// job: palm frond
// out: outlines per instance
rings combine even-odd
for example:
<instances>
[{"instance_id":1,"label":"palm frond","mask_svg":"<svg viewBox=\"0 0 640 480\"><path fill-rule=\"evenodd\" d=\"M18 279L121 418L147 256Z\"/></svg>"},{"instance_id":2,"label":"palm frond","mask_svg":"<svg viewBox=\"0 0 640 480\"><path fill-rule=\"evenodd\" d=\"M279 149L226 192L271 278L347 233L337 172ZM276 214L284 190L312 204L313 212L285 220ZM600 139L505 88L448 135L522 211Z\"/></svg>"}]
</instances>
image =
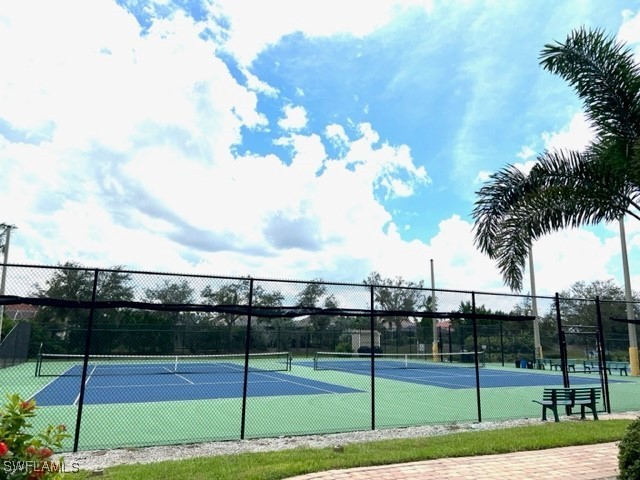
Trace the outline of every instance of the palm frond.
<instances>
[{"instance_id":1,"label":"palm frond","mask_svg":"<svg viewBox=\"0 0 640 480\"><path fill-rule=\"evenodd\" d=\"M600 137L614 136L624 138L630 141L637 138L640 133L640 66L635 63L632 51L623 44L616 42L615 38L608 36L600 29L590 30L581 28L571 32L564 43L547 44L541 52L540 63L544 68L568 81L583 101L587 115L597 128Z\"/></svg>"},{"instance_id":2,"label":"palm frond","mask_svg":"<svg viewBox=\"0 0 640 480\"><path fill-rule=\"evenodd\" d=\"M514 204L518 203L529 187L526 175L514 166L509 166L491 175L490 180L475 194L478 198L472 213L474 220L474 243L482 252L493 258L501 221L508 213Z\"/></svg>"},{"instance_id":3,"label":"palm frond","mask_svg":"<svg viewBox=\"0 0 640 480\"><path fill-rule=\"evenodd\" d=\"M613 221L628 213L638 216L632 209L634 197L638 195L638 189L607 169L601 158L590 153L554 151L541 155L529 175L525 175L513 166L500 170L477 192L478 198L473 214L475 221L475 245L495 261L506 284L513 290L521 290L522 278L529 247L535 240L545 235L565 229Z\"/></svg>"}]
</instances>

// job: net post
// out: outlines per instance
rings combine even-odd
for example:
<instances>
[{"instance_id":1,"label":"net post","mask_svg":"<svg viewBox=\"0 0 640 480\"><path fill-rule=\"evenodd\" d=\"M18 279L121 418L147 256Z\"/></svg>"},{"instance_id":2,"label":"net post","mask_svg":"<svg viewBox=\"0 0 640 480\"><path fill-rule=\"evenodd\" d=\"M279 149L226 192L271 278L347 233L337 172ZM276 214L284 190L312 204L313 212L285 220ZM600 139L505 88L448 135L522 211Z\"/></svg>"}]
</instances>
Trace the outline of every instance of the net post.
<instances>
[{"instance_id":1,"label":"net post","mask_svg":"<svg viewBox=\"0 0 640 480\"><path fill-rule=\"evenodd\" d=\"M38 351L36 358L35 375L36 377L40 376L40 370L42 359L42 354L43 342L41 342Z\"/></svg>"}]
</instances>

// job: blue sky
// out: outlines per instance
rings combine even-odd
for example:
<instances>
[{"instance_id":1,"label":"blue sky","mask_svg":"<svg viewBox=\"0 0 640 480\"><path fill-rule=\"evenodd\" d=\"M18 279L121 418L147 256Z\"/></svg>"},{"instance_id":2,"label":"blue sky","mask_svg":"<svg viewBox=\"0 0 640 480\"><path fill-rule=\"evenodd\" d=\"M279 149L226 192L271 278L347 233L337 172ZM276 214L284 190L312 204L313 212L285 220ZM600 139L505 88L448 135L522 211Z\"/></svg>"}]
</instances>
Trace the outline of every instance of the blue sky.
<instances>
[{"instance_id":1,"label":"blue sky","mask_svg":"<svg viewBox=\"0 0 640 480\"><path fill-rule=\"evenodd\" d=\"M0 17L0 164L4 182L0 194L0 222L14 224L10 261L43 265L73 260L89 266L122 265L137 269L286 278L361 281L374 269L385 276L429 281L429 259L434 259L436 286L462 290L506 290L492 263L473 247L471 214L476 192L491 173L512 162L529 169L537 153L549 148L583 148L591 137L578 100L566 83L538 67L538 56L545 43L564 40L571 30L584 25L602 28L640 53L640 1L550 1L287 0L159 1L30 2L14 0L4 5ZM539 240L534 247L538 293L554 293L578 281L620 279L621 263L617 224L567 231ZM629 219L627 226L634 286L640 288L640 229Z\"/></svg>"}]
</instances>

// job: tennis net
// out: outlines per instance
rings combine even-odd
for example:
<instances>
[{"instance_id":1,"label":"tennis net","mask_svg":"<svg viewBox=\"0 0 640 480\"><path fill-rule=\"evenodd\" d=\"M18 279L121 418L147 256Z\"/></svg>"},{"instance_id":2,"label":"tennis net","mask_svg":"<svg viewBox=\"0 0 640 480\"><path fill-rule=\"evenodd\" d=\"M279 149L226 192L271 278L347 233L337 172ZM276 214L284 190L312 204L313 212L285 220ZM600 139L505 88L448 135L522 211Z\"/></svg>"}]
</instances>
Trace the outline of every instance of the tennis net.
<instances>
[{"instance_id":1,"label":"tennis net","mask_svg":"<svg viewBox=\"0 0 640 480\"><path fill-rule=\"evenodd\" d=\"M398 354L379 353L374 355L375 369L432 369L475 368L475 352L451 352L453 353L430 354L426 353ZM316 352L314 359L314 370L371 370L371 353L321 352ZM477 352L479 366L484 366L484 351Z\"/></svg>"},{"instance_id":2,"label":"tennis net","mask_svg":"<svg viewBox=\"0 0 640 480\"><path fill-rule=\"evenodd\" d=\"M245 354L223 354L221 355L183 355L161 356L117 355L90 355L88 361L87 375L114 375L118 376L131 375L188 374L243 373L245 369ZM56 354L41 353L37 358L35 376L82 376L85 355ZM248 372L287 371L291 369L291 356L289 352L273 352L271 353L253 353L249 354Z\"/></svg>"}]
</instances>

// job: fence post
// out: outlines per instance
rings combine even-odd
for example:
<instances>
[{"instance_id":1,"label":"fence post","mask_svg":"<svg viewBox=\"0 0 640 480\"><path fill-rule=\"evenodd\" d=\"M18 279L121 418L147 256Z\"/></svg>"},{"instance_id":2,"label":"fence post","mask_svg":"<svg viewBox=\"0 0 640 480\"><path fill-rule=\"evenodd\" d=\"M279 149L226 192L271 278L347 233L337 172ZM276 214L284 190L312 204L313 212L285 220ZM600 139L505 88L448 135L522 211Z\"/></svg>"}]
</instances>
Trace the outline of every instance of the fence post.
<instances>
[{"instance_id":1,"label":"fence post","mask_svg":"<svg viewBox=\"0 0 640 480\"><path fill-rule=\"evenodd\" d=\"M473 337L474 360L476 383L477 408L478 414L478 422L482 422L481 405L480 378L479 375L478 349L477 326L476 308L475 297L475 292L472 292L472 303Z\"/></svg>"},{"instance_id":2,"label":"fence post","mask_svg":"<svg viewBox=\"0 0 640 480\"><path fill-rule=\"evenodd\" d=\"M607 413L611 413L611 409L608 382L608 372L606 366L606 347L602 320L600 299L597 295L595 299L597 324L598 325L597 334L597 342L599 361L599 366L601 373L601 377L603 393L603 398Z\"/></svg>"},{"instance_id":3,"label":"fence post","mask_svg":"<svg viewBox=\"0 0 640 480\"><path fill-rule=\"evenodd\" d=\"M75 435L74 439L73 452L77 452L78 448L81 424L87 374L91 343L92 329L95 310L95 305L97 294L97 287L99 270L95 269L94 272L94 278L93 283L91 305L90 309L85 342L85 349L78 402L78 409L76 421Z\"/></svg>"},{"instance_id":4,"label":"fence post","mask_svg":"<svg viewBox=\"0 0 640 480\"><path fill-rule=\"evenodd\" d=\"M560 352L560 359L563 378L563 386L566 388L570 387L569 374L568 376L567 358L566 341L562 327L561 315L560 310L559 294L556 291L555 297L556 317L557 323L558 337Z\"/></svg>"},{"instance_id":5,"label":"fence post","mask_svg":"<svg viewBox=\"0 0 640 480\"><path fill-rule=\"evenodd\" d=\"M245 347L245 363L244 367L243 390L241 421L241 439L245 440L246 405L247 401L248 382L249 362L249 358L251 339L252 301L253 303L253 287L254 283L253 279L250 279L249 288L247 323Z\"/></svg>"},{"instance_id":6,"label":"fence post","mask_svg":"<svg viewBox=\"0 0 640 480\"><path fill-rule=\"evenodd\" d=\"M374 328L375 324L374 305L374 287L372 284L370 287L370 342L371 380L371 429L375 431L375 341Z\"/></svg>"}]
</instances>

